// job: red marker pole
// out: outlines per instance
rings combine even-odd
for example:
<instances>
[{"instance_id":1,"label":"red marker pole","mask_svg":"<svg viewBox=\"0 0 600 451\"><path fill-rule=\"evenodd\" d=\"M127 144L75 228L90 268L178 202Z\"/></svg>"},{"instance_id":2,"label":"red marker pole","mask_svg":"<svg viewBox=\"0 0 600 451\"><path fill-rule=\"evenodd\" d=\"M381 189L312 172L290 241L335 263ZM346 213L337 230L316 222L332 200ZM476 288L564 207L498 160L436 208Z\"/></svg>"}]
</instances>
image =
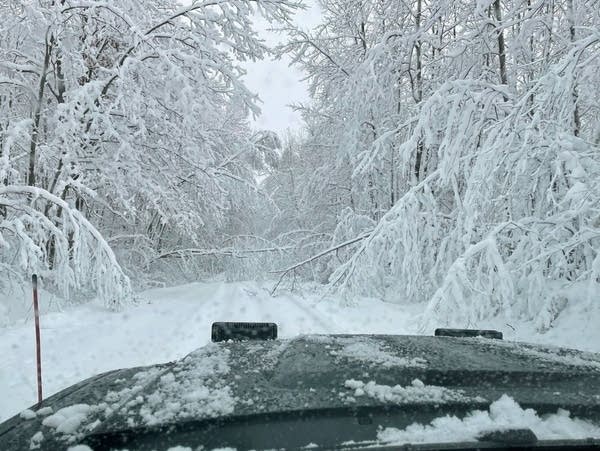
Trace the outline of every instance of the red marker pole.
<instances>
[{"instance_id":1,"label":"red marker pole","mask_svg":"<svg viewBox=\"0 0 600 451\"><path fill-rule=\"evenodd\" d=\"M32 275L33 295L33 301L35 321L36 349L36 356L37 378L37 386L38 404L42 402L42 383L41 360L41 343L40 334L39 315L38 292L38 287L37 274Z\"/></svg>"}]
</instances>

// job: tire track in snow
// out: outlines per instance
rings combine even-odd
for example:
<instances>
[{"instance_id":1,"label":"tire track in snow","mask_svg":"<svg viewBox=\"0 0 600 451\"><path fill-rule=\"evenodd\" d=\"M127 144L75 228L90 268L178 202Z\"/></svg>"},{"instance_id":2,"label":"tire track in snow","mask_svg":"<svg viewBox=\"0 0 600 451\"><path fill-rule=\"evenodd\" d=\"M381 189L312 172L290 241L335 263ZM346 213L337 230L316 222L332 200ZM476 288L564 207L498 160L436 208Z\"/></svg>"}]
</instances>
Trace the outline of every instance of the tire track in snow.
<instances>
[{"instance_id":1,"label":"tire track in snow","mask_svg":"<svg viewBox=\"0 0 600 451\"><path fill-rule=\"evenodd\" d=\"M302 323L302 319L306 318L310 320L312 324L308 324L306 328L295 331L289 335L287 333L286 336L296 335L299 333L335 333L338 328L338 326L332 318L324 318L316 313L313 308L316 307L307 301L302 301L294 295L290 293L280 298L271 298L275 304L285 303L300 313L295 315L297 322Z\"/></svg>"},{"instance_id":2,"label":"tire track in snow","mask_svg":"<svg viewBox=\"0 0 600 451\"><path fill-rule=\"evenodd\" d=\"M221 283L215 283L208 286L215 287L203 296L202 306L191 321L191 327L195 327L201 337L197 344L196 348L205 345L211 341L211 327L213 322L226 321L231 321L231 306L227 302L228 297L227 295L230 288L229 284Z\"/></svg>"}]
</instances>

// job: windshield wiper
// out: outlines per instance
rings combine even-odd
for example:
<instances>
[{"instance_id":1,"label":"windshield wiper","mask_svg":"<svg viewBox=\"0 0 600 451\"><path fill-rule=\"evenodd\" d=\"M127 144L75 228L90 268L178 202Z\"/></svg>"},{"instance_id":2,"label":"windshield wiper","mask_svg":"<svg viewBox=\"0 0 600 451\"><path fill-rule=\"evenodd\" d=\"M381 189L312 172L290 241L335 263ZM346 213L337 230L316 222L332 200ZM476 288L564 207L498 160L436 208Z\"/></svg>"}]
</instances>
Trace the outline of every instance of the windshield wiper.
<instances>
[{"instance_id":1,"label":"windshield wiper","mask_svg":"<svg viewBox=\"0 0 600 451\"><path fill-rule=\"evenodd\" d=\"M507 429L486 431L477 436L477 440L481 442L489 442L516 445L532 445L538 442L538 438L530 428L521 428L519 429Z\"/></svg>"},{"instance_id":2,"label":"windshield wiper","mask_svg":"<svg viewBox=\"0 0 600 451\"><path fill-rule=\"evenodd\" d=\"M484 431L477 436L477 441L469 442L432 443L416 444L404 444L400 445L391 443L371 442L366 442L349 445L345 443L337 449L350 449L354 451L363 450L393 450L428 451L432 450L439 451L448 450L446 451L489 449L499 450L508 449L512 451L517 450L531 450L540 451L544 450L553 451L565 449L570 450L600 450L600 439L582 439L576 440L572 439L558 440L539 440L533 431L528 428L513 428Z\"/></svg>"},{"instance_id":3,"label":"windshield wiper","mask_svg":"<svg viewBox=\"0 0 600 451\"><path fill-rule=\"evenodd\" d=\"M522 450L545 451L571 450L575 451L600 450L600 439L588 439L543 440L532 443L521 443L498 441L453 442L447 443L407 444L397 445L399 444L383 444L375 442L354 444L344 444L334 449L358 451L388 451L392 450L407 451L464 451L487 450L503 450L518 451Z\"/></svg>"},{"instance_id":4,"label":"windshield wiper","mask_svg":"<svg viewBox=\"0 0 600 451\"><path fill-rule=\"evenodd\" d=\"M430 417L433 412L427 412L427 406L376 406L367 408L344 408L257 414L197 420L190 420L154 426L143 426L122 430L114 430L107 424L105 429L92 432L83 442L95 450L127 448L133 450L165 449L175 445L195 448L201 445L205 448L268 449L278 448L295 449L314 444L324 449L387 449L435 450L516 449L555 450L566 448L571 449L600 449L600 440L577 440L539 441L531 430L524 428L487 431L481 434L477 441L461 443L439 443L399 446L377 441L379 426L386 423L390 426L402 423L408 424L419 420L419 416ZM445 413L440 405L436 410L438 416Z\"/></svg>"},{"instance_id":5,"label":"windshield wiper","mask_svg":"<svg viewBox=\"0 0 600 451\"><path fill-rule=\"evenodd\" d=\"M600 439L560 440L539 440L533 431L528 428L513 428L486 431L478 435L476 442L463 442L408 444L401 445L390 443L366 442L348 445L344 444L337 449L349 449L353 451L366 450L382 450L431 451L456 451L460 450L469 451L483 449L503 450L507 449L513 451L518 450L553 451L565 449L570 450L600 450Z\"/></svg>"}]
</instances>

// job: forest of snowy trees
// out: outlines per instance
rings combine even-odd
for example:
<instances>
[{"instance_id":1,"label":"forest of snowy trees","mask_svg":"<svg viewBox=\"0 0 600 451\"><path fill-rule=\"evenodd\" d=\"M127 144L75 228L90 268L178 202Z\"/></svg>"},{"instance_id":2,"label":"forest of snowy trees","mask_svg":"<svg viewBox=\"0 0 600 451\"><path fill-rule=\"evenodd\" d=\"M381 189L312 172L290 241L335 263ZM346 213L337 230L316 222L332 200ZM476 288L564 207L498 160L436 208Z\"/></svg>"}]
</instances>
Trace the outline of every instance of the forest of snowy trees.
<instances>
[{"instance_id":1,"label":"forest of snowy trees","mask_svg":"<svg viewBox=\"0 0 600 451\"><path fill-rule=\"evenodd\" d=\"M568 300L556 288L582 287L590 304L598 302L600 265L600 3L596 0L318 0L323 22L310 31L290 20L301 4L291 0L197 0L183 7L170 0L53 1L0 0L0 272L0 285L41 274L46 285L72 302L98 296L112 308L129 301L138 287L223 275L230 279L273 279L278 288L309 279L347 297L370 296L393 302L427 303L426 318L440 324L467 325L499 313L534 319L538 328L547 329ZM296 107L304 118L303 130L283 136L250 127L250 116L258 113L256 96L244 87L242 62L264 58L269 52L288 57L306 74L312 100ZM283 45L268 50L253 29L253 16L262 13L283 36Z\"/></svg>"}]
</instances>

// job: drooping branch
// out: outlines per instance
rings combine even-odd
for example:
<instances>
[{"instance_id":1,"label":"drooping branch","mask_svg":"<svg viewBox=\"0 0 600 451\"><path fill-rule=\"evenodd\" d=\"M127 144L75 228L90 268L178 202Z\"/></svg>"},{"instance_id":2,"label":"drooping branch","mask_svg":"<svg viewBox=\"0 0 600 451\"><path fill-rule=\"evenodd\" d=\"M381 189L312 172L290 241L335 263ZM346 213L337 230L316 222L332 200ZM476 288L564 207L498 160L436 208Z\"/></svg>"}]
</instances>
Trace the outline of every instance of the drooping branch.
<instances>
[{"instance_id":1,"label":"drooping branch","mask_svg":"<svg viewBox=\"0 0 600 451\"><path fill-rule=\"evenodd\" d=\"M153 260L169 258L182 258L196 256L194 257L203 256L222 256L238 258L246 258L245 255L267 253L288 251L296 248L294 246L285 246L281 247L262 248L254 249L237 249L233 248L211 249L190 248L174 250L162 253Z\"/></svg>"},{"instance_id":2,"label":"drooping branch","mask_svg":"<svg viewBox=\"0 0 600 451\"><path fill-rule=\"evenodd\" d=\"M269 273L280 274L280 277L271 292L272 296L274 294L284 277L289 273L305 265L336 251L361 241L369 237L373 231L371 230L358 236L339 244L333 246L287 268L280 270L272 271Z\"/></svg>"},{"instance_id":3,"label":"drooping branch","mask_svg":"<svg viewBox=\"0 0 600 451\"><path fill-rule=\"evenodd\" d=\"M60 246L62 258L62 269L56 277L63 281L55 283L66 291L70 288L79 288L82 283L97 287L100 296L109 307L117 308L127 301L131 294L130 279L124 274L111 248L98 230L76 209L71 207L68 202L41 188L28 186L9 185L0 187L0 204L14 212L13 216L3 221L4 229L16 235L22 243L20 249L23 263L31 269L39 265L48 265L48 255L43 251L46 241L55 239L55 245ZM37 199L53 204L64 212L64 219L57 225L34 206Z\"/></svg>"}]
</instances>

